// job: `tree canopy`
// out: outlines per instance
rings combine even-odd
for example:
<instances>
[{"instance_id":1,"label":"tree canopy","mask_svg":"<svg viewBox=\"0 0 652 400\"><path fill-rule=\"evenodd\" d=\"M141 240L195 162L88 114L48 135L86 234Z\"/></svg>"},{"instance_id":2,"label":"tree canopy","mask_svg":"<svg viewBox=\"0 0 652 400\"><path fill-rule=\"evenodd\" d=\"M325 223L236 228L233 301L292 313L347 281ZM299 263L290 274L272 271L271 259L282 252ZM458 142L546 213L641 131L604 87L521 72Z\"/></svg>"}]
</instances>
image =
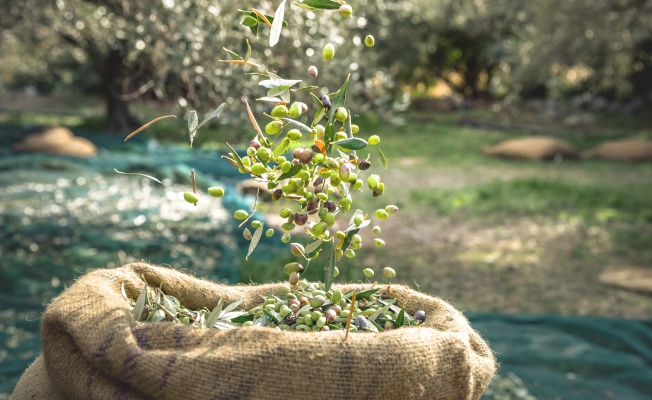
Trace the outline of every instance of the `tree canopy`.
<instances>
[{"instance_id":1,"label":"tree canopy","mask_svg":"<svg viewBox=\"0 0 652 400\"><path fill-rule=\"evenodd\" d=\"M405 85L430 85L443 80L456 92L469 97L531 96L535 95L556 96L583 93L620 100L652 93L652 0L547 0L543 1L471 0L361 0L353 2L353 18L331 18L321 12L298 10L290 4L284 18L288 25L282 31L283 39L292 42L291 47L266 49L259 41L267 39L270 28L250 11L254 8L271 16L280 1L163 0L155 2L136 2L124 0L22 0L0 0L6 12L0 15L0 57L5 69L0 75L6 87L36 82L45 89L68 87L99 94L104 98L113 130L128 130L139 124L126 108L129 101L144 97L174 100L182 107L211 108L223 101L240 101L232 93L250 95L257 82L221 60L234 59L223 47L238 42L238 47L229 49L244 57L248 43L241 38L244 29L252 49L252 61L283 76L297 76L312 64L318 66L321 82L334 89L344 70L352 69L351 85L357 85L360 106L387 105L401 98ZM320 50L328 41L335 44L338 55L328 66L321 60ZM371 32L382 45L372 52L364 52L363 36ZM264 72L263 68L244 64L244 73ZM348 40L339 32L344 28L358 33ZM308 26L308 36L298 30L300 26ZM365 66L381 64L372 71Z\"/></svg>"}]
</instances>

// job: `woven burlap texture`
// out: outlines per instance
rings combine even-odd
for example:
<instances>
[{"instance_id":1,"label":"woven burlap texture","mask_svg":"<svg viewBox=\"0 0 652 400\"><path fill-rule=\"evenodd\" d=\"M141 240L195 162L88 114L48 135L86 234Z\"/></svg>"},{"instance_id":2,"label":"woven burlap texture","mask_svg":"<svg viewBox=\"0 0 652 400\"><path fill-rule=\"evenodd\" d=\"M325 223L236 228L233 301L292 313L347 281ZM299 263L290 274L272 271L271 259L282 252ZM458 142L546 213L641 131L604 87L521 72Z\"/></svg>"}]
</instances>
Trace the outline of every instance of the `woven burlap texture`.
<instances>
[{"instance_id":1,"label":"woven burlap texture","mask_svg":"<svg viewBox=\"0 0 652 400\"><path fill-rule=\"evenodd\" d=\"M243 298L243 309L251 308L261 301L259 295L278 290L279 284L227 286L202 280L175 270L143 263L133 263L120 268L95 270L82 277L60 295L47 307L42 320L43 355L23 375L14 393L14 400L30 399L39 387L47 388L40 398L131 399L346 399L478 399L493 376L496 366L493 354L486 342L472 329L464 316L444 301L398 285L391 285L390 294L411 313L423 308L427 316L425 326L384 332L351 334L345 342L343 332L283 332L275 329L255 327L231 330L199 329L176 323L136 323L128 310L129 302L121 295L121 284L131 299L137 298L145 282L152 287L160 287L190 309L213 308L221 298L227 304ZM370 285L341 285L342 290L362 290Z\"/></svg>"}]
</instances>

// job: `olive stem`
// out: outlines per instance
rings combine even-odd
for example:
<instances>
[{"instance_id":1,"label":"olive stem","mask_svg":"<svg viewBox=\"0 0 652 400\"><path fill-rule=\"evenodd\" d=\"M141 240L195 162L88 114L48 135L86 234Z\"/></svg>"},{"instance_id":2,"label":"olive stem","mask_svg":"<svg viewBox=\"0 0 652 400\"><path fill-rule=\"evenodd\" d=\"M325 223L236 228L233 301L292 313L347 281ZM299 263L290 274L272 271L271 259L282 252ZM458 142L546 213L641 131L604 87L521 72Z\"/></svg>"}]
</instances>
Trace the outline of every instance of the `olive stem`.
<instances>
[{"instance_id":1,"label":"olive stem","mask_svg":"<svg viewBox=\"0 0 652 400\"><path fill-rule=\"evenodd\" d=\"M347 320L345 337L345 341L347 340L354 309L355 308L356 296L356 292L354 291L352 296L350 310L349 315Z\"/></svg>"},{"instance_id":2,"label":"olive stem","mask_svg":"<svg viewBox=\"0 0 652 400\"><path fill-rule=\"evenodd\" d=\"M259 198L260 189L258 187L257 192L255 199L255 200L251 214L248 215L239 226L240 229L248 220L252 218L256 211L258 198Z\"/></svg>"},{"instance_id":3,"label":"olive stem","mask_svg":"<svg viewBox=\"0 0 652 400\"><path fill-rule=\"evenodd\" d=\"M245 96L242 99L246 105L248 115L251 121L254 128L263 141L267 141L261 130L251 110L247 100Z\"/></svg>"}]
</instances>

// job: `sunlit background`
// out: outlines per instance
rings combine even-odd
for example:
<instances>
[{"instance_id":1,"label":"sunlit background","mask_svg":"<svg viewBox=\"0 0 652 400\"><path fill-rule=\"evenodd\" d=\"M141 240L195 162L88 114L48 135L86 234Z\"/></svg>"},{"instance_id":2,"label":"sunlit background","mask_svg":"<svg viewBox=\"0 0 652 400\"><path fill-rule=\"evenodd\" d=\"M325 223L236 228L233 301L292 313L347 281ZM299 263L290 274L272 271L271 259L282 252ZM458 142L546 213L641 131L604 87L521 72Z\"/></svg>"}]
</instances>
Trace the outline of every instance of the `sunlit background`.
<instances>
[{"instance_id":1,"label":"sunlit background","mask_svg":"<svg viewBox=\"0 0 652 400\"><path fill-rule=\"evenodd\" d=\"M258 38L242 24L241 8L273 13L278 1L162 0L158 1L96 0L0 0L0 247L0 399L8 397L21 373L40 351L39 316L50 299L90 269L117 267L132 261L147 260L227 283L285 280L282 267L291 257L279 236L264 239L249 261L243 260L249 244L231 216L235 209L251 209L255 197L242 190L244 177L221 157L226 141L243 151L253 135L241 97L248 97L263 122L270 104L253 100L266 95L257 68L220 62L234 58L224 48L243 55L251 42L251 59L284 77L321 87L314 94L333 93L351 73L347 104L354 113L362 137L378 134L390 168L382 171L380 159L370 159L388 187L382 197L361 196L361 203L371 209L394 203L402 209L382 226L386 248L367 247L340 265L340 281L365 281L362 268L395 268L398 281L449 301L464 312L497 353L501 367L484 399L647 399L652 390L652 15L651 0L374 0L352 0L353 17L289 7L280 43L271 49L267 47L268 27L260 27ZM191 150L184 116L193 108L202 116L224 101L228 104L222 115L201 129ZM224 186L228 194L220 200L203 197L196 208L182 200L194 167L199 187ZM56 126L68 128L75 136L63 133L47 148L25 144L26 135ZM269 225L280 225L276 205L260 201L257 215ZM124 136L156 117L169 114L179 117L162 120L124 144ZM334 60L322 61L321 48L330 42L337 47ZM118 174L115 170L149 174L163 183L140 176ZM376 47L367 48L362 40L371 33ZM320 69L316 79L307 75L310 64ZM292 94L311 105L307 91ZM322 279L318 267L307 278ZM57 147L76 154L51 154Z\"/></svg>"}]
</instances>

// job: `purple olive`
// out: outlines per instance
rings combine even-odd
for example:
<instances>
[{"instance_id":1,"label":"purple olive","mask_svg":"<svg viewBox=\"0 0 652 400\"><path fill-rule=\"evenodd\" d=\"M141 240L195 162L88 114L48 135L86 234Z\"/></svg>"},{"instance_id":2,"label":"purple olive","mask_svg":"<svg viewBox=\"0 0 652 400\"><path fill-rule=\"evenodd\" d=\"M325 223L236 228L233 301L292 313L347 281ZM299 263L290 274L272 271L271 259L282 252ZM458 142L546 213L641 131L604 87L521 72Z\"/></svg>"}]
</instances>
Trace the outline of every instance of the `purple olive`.
<instances>
[{"instance_id":1,"label":"purple olive","mask_svg":"<svg viewBox=\"0 0 652 400\"><path fill-rule=\"evenodd\" d=\"M307 214L296 214L295 216L294 223L299 226L301 226L305 225L308 219L308 218Z\"/></svg>"},{"instance_id":2,"label":"purple olive","mask_svg":"<svg viewBox=\"0 0 652 400\"><path fill-rule=\"evenodd\" d=\"M331 213L335 212L337 208L336 204L332 201L329 200L324 203L324 207Z\"/></svg>"},{"instance_id":3,"label":"purple olive","mask_svg":"<svg viewBox=\"0 0 652 400\"><path fill-rule=\"evenodd\" d=\"M320 100L322 104L325 109L330 110L332 104L330 98L327 96L329 95L324 95L320 97Z\"/></svg>"},{"instance_id":4,"label":"purple olive","mask_svg":"<svg viewBox=\"0 0 652 400\"><path fill-rule=\"evenodd\" d=\"M312 160L313 154L312 150L308 149L304 149L306 150L303 150L299 158L300 163L305 164L307 164Z\"/></svg>"}]
</instances>

